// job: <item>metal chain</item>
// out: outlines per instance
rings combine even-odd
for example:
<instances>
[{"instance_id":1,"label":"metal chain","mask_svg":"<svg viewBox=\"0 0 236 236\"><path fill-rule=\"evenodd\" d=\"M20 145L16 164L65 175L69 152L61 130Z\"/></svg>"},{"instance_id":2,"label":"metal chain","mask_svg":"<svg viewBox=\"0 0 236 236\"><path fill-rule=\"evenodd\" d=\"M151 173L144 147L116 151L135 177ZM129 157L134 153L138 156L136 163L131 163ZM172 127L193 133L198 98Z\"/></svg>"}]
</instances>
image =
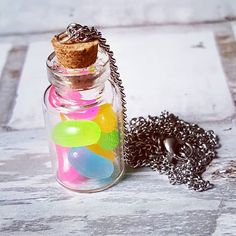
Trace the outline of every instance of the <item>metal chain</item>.
<instances>
[{"instance_id":1,"label":"metal chain","mask_svg":"<svg viewBox=\"0 0 236 236\"><path fill-rule=\"evenodd\" d=\"M61 43L74 42L87 42L96 39L99 41L99 45L107 54L109 58L111 78L114 83L118 86L122 104L123 126L123 150L125 162L130 166L134 168L148 166L162 174L167 174L171 184L185 184L190 189L197 191L204 191L213 187L211 183L202 179L201 175L215 156L215 150L218 146L218 140L213 131L206 131L195 124L191 124L180 119L176 116L167 112L163 112L160 117L150 116L146 119L142 117L133 118L127 126L126 103L124 89L113 53L100 32L93 27L82 26L74 23L68 26L66 31L57 36ZM166 141L172 141L176 140L176 153L170 153L164 145Z\"/></svg>"},{"instance_id":2,"label":"metal chain","mask_svg":"<svg viewBox=\"0 0 236 236\"><path fill-rule=\"evenodd\" d=\"M154 170L159 172L159 173L168 175L171 184L186 184L188 188L197 191L203 191L212 188L213 186L210 182L202 179L201 175L215 156L215 150L218 146L218 140L213 131L206 131L195 124L191 124L180 119L176 116L167 112L163 112L159 117L154 117L150 116L146 119L142 117L134 118L129 122L127 135L128 137L127 150L129 155L127 161L130 166L134 167L145 166L149 166ZM164 142L169 136L177 140L178 148L178 155L174 155L171 162L169 158L170 153L165 149Z\"/></svg>"}]
</instances>

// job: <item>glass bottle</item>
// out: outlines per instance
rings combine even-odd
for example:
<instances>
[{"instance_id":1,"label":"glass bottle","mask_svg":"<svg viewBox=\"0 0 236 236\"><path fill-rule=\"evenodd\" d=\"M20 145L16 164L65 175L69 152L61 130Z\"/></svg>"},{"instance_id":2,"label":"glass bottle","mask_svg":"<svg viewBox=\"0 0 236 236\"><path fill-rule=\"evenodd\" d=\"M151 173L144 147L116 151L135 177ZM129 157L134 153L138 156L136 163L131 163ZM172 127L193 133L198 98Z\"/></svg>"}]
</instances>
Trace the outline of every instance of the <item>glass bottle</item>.
<instances>
[{"instance_id":1,"label":"glass bottle","mask_svg":"<svg viewBox=\"0 0 236 236\"><path fill-rule=\"evenodd\" d=\"M107 53L100 48L98 53L98 57L95 63L87 68L77 69L68 69L59 64L55 56L55 52L49 55L47 62L48 79L51 84L46 90L44 96L44 105L43 107L46 127L48 132L49 140L50 153L52 160L52 165L58 182L69 189L81 192L97 192L108 188L115 184L121 177L124 171L123 148L123 125L121 101L118 88L114 82L110 78L110 66Z\"/></svg>"}]
</instances>

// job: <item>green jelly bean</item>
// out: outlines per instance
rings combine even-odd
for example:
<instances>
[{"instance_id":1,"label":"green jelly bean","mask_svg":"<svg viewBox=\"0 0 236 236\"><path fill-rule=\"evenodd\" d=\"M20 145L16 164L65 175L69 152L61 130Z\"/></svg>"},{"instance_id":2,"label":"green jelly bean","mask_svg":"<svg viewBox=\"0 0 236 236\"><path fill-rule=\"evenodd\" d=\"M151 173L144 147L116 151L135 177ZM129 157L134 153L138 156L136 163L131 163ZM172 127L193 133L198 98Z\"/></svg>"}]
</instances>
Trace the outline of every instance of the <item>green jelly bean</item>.
<instances>
[{"instance_id":1,"label":"green jelly bean","mask_svg":"<svg viewBox=\"0 0 236 236\"><path fill-rule=\"evenodd\" d=\"M52 132L52 137L55 143L65 147L77 147L90 145L95 144L97 143L99 139L101 134L101 130L99 126L94 122L89 120L66 120L57 124L54 128Z\"/></svg>"},{"instance_id":2,"label":"green jelly bean","mask_svg":"<svg viewBox=\"0 0 236 236\"><path fill-rule=\"evenodd\" d=\"M104 133L102 132L99 140L98 143L99 146L106 150L111 150L115 149L118 146L119 142L119 132L116 130L113 131L109 133Z\"/></svg>"}]
</instances>

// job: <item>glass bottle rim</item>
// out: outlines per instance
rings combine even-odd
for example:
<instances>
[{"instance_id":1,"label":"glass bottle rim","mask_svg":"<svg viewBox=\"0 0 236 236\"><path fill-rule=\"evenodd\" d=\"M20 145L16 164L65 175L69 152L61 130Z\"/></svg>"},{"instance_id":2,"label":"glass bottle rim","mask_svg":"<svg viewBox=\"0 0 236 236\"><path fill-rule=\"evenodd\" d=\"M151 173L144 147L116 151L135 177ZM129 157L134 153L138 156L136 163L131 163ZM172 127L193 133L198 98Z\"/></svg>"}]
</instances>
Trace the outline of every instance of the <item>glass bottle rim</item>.
<instances>
[{"instance_id":1,"label":"glass bottle rim","mask_svg":"<svg viewBox=\"0 0 236 236\"><path fill-rule=\"evenodd\" d=\"M46 63L47 69L53 74L57 77L74 77L79 76L77 77L92 75L93 77L97 77L103 73L104 72L104 68L109 64L109 57L107 53L101 48L99 46L98 52L97 59L95 63L89 66L84 68L80 68L72 69L63 67L60 63L58 63L55 52L54 50L48 57Z\"/></svg>"}]
</instances>

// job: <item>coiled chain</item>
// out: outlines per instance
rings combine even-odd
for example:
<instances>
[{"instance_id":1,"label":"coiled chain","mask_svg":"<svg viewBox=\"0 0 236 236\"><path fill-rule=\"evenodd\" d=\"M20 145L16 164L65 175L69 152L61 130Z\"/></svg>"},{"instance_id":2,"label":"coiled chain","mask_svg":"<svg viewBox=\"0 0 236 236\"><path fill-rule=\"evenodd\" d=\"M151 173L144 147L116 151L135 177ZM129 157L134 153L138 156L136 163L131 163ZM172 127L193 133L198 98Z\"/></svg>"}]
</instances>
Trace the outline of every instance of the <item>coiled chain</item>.
<instances>
[{"instance_id":1,"label":"coiled chain","mask_svg":"<svg viewBox=\"0 0 236 236\"><path fill-rule=\"evenodd\" d=\"M127 122L125 93L113 53L100 32L93 27L84 26L74 23L68 26L66 31L57 35L58 39L61 43L88 42L97 39L101 48L107 53L110 63L111 80L118 86L122 104L123 126L123 147L124 159L127 164L134 168L148 166L162 174L167 174L171 184L185 184L190 189L197 191L204 191L213 187L211 183L202 179L201 175L215 156L215 149L219 146L217 137L213 131L206 131L195 124L191 124L180 119L174 115L164 111L159 117L154 117L150 116L146 119L142 117L133 118L128 125ZM174 152L168 151L168 146L164 146L169 140L172 143Z\"/></svg>"}]
</instances>

